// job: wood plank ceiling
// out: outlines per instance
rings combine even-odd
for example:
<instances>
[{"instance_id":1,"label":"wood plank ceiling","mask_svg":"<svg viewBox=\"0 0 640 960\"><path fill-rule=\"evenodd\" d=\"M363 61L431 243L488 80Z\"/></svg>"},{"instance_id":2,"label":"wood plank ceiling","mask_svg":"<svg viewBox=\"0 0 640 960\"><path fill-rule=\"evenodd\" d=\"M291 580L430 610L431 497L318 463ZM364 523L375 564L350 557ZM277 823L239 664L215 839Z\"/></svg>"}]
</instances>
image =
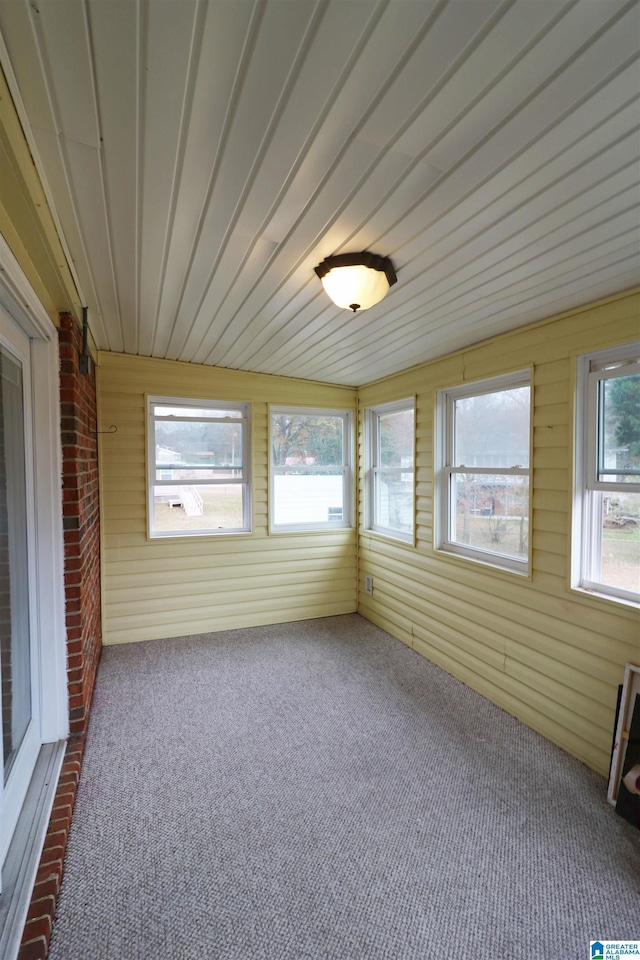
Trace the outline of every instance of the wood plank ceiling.
<instances>
[{"instance_id":1,"label":"wood plank ceiling","mask_svg":"<svg viewBox=\"0 0 640 960\"><path fill-rule=\"evenodd\" d=\"M1 0L0 55L68 250L99 348L356 386L516 327L639 284L639 4L620 0L78 0ZM399 280L382 303L356 316L332 306L312 268L327 255L365 249L393 258Z\"/></svg>"}]
</instances>

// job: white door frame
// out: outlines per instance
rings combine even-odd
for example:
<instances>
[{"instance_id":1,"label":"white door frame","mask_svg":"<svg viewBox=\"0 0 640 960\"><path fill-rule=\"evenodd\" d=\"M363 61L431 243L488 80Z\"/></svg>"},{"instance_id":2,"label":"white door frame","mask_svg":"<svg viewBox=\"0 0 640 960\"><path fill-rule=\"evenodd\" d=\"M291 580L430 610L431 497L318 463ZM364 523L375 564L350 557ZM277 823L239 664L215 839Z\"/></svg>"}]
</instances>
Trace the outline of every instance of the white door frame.
<instances>
[{"instance_id":1,"label":"white door frame","mask_svg":"<svg viewBox=\"0 0 640 960\"><path fill-rule=\"evenodd\" d=\"M38 671L47 682L39 684L39 703L33 713L39 717L39 743L52 743L67 738L69 730L67 680L64 578L64 546L62 516L62 463L60 434L59 369L57 331L5 241L0 234L0 304L5 312L30 339L31 375L32 444L27 459L31 466L34 492L33 517L34 554L30 572L33 576L31 614Z\"/></svg>"},{"instance_id":2,"label":"white door frame","mask_svg":"<svg viewBox=\"0 0 640 960\"><path fill-rule=\"evenodd\" d=\"M42 681L40 670L39 635L32 627L37 614L36 568L35 505L33 474L33 415L31 407L31 341L6 313L0 304L0 343L4 355L14 358L22 370L21 392L24 433L24 474L12 456L6 464L6 488L7 510L18 524L12 535L12 523L9 519L8 535L11 630L10 634L12 649L26 609L27 631L23 638L29 643L28 676L15 676L19 695L12 697L12 709L18 706L23 683L28 679L30 700L30 718L15 752L9 776L4 784L0 779L0 863L4 863L9 844L18 821L41 747L40 692ZM15 444L10 441L10 431L21 431L16 421L16 413L4 410L5 447L16 452ZM20 522L21 511L17 499L24 495L24 527ZM16 666L19 670L27 666L18 655Z\"/></svg>"}]
</instances>

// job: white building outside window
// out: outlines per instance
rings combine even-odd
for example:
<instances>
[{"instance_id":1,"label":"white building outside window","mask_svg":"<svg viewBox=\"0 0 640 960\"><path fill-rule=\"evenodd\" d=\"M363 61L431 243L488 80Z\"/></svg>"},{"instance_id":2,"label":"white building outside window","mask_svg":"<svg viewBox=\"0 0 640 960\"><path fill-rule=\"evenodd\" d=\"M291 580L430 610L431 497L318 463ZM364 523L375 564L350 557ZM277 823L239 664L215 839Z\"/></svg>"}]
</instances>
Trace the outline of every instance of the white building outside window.
<instances>
[{"instance_id":1,"label":"white building outside window","mask_svg":"<svg viewBox=\"0 0 640 960\"><path fill-rule=\"evenodd\" d=\"M299 408L271 406L270 411L270 529L274 532L335 529L353 526L353 432L351 412L346 410Z\"/></svg>"}]
</instances>

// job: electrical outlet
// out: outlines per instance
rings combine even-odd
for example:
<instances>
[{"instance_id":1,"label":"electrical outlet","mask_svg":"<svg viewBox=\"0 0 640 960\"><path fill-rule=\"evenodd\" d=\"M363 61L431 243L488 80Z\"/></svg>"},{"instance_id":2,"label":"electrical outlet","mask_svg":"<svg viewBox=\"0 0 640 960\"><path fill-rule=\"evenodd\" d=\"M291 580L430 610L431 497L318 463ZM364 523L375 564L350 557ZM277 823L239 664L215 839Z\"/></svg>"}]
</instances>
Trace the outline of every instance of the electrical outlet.
<instances>
[{"instance_id":1,"label":"electrical outlet","mask_svg":"<svg viewBox=\"0 0 640 960\"><path fill-rule=\"evenodd\" d=\"M370 595L374 594L373 593L373 576L365 576L365 592Z\"/></svg>"}]
</instances>

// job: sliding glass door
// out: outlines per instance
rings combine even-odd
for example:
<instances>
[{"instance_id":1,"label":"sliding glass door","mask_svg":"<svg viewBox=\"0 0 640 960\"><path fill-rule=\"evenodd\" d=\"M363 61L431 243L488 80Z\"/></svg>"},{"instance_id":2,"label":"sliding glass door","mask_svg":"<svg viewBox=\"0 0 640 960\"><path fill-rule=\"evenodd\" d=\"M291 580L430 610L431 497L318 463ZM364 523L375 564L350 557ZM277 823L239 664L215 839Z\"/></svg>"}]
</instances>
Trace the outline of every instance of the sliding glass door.
<instances>
[{"instance_id":1,"label":"sliding glass door","mask_svg":"<svg viewBox=\"0 0 640 960\"><path fill-rule=\"evenodd\" d=\"M34 648L31 601L33 586L33 520L31 436L30 341L5 314L0 312L0 665L3 773L0 790L0 866L5 858L40 748L38 654Z\"/></svg>"}]
</instances>

